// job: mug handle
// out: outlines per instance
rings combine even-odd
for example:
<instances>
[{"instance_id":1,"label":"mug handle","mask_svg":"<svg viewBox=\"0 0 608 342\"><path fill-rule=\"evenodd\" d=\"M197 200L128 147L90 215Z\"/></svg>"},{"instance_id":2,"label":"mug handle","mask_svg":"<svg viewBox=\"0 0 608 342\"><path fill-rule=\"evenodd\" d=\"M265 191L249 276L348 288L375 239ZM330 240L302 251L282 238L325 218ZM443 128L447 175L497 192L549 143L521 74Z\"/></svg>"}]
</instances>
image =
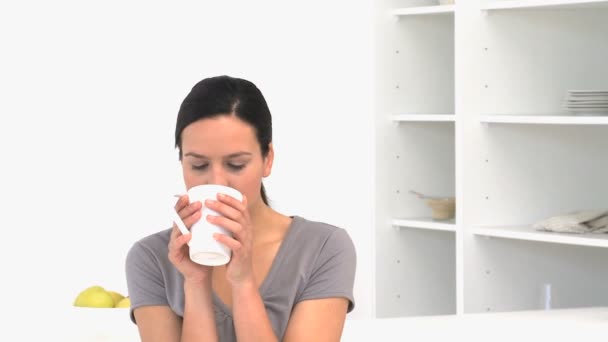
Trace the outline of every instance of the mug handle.
<instances>
[{"instance_id":1,"label":"mug handle","mask_svg":"<svg viewBox=\"0 0 608 342\"><path fill-rule=\"evenodd\" d=\"M177 226L181 233L185 235L186 234L190 234L190 232L185 225L182 220L179 216L175 209L171 209L171 210L173 221Z\"/></svg>"}]
</instances>

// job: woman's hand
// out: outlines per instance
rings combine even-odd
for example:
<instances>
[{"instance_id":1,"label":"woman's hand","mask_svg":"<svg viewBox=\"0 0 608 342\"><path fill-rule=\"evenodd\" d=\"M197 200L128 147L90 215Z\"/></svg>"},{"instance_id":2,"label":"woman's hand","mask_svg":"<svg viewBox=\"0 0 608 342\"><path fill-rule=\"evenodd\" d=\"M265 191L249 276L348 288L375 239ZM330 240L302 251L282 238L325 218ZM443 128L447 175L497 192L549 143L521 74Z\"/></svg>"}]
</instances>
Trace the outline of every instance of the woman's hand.
<instances>
[{"instance_id":1,"label":"woman's hand","mask_svg":"<svg viewBox=\"0 0 608 342\"><path fill-rule=\"evenodd\" d=\"M184 281L193 281L195 282L210 281L212 271L211 267L198 264L192 261L189 256L189 248L187 244L191 238L191 234L182 234L174 222L168 246L168 257L171 262L184 277ZM190 230L193 224L197 222L201 217L202 203L197 201L189 205L189 200L188 195L183 195L178 200L174 208L184 223L186 227Z\"/></svg>"},{"instance_id":2,"label":"woman's hand","mask_svg":"<svg viewBox=\"0 0 608 342\"><path fill-rule=\"evenodd\" d=\"M247 200L244 194L242 202L228 195L222 194L218 194L217 201L209 200L205 201L205 206L224 216L207 215L207 220L211 223L226 229L233 234L233 237L222 234L214 234L214 238L231 249L232 253L231 259L227 266L226 278L232 286L237 286L247 284L255 284L254 279L251 255L253 235L252 234L252 225L249 213L247 209Z\"/></svg>"}]
</instances>

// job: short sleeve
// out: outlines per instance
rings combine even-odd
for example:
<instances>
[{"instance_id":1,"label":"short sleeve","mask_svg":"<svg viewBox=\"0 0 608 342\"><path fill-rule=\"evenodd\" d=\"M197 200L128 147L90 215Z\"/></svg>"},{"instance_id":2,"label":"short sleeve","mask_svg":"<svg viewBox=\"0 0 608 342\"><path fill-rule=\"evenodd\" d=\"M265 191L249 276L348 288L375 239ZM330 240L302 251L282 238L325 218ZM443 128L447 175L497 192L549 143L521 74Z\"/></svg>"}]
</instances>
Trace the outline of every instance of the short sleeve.
<instances>
[{"instance_id":1,"label":"short sleeve","mask_svg":"<svg viewBox=\"0 0 608 342\"><path fill-rule=\"evenodd\" d=\"M338 228L329 235L315 262L310 276L302 293L296 300L296 302L307 300L335 297L342 297L349 300L348 313L354 309L355 303L353 293L356 265L356 253L354 245L350 237L344 229Z\"/></svg>"},{"instance_id":2,"label":"short sleeve","mask_svg":"<svg viewBox=\"0 0 608 342\"><path fill-rule=\"evenodd\" d=\"M169 305L166 294L162 273L155 257L145 246L138 242L132 246L127 255L125 266L128 294L130 298L131 304L130 312L131 320L135 323L133 311L138 307L150 305Z\"/></svg>"}]
</instances>

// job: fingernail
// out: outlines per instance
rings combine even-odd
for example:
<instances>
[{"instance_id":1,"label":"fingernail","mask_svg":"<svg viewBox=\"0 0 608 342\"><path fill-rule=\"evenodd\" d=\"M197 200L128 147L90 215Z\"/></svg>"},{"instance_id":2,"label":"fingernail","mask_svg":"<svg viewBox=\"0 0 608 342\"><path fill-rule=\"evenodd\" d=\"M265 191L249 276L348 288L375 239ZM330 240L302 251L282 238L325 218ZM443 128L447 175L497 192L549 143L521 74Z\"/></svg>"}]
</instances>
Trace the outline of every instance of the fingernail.
<instances>
[{"instance_id":1,"label":"fingernail","mask_svg":"<svg viewBox=\"0 0 608 342\"><path fill-rule=\"evenodd\" d=\"M213 238L217 240L219 238L219 234L218 233L214 233L213 236Z\"/></svg>"},{"instance_id":2,"label":"fingernail","mask_svg":"<svg viewBox=\"0 0 608 342\"><path fill-rule=\"evenodd\" d=\"M219 193L218 196L219 199L223 199L227 196L225 194Z\"/></svg>"}]
</instances>

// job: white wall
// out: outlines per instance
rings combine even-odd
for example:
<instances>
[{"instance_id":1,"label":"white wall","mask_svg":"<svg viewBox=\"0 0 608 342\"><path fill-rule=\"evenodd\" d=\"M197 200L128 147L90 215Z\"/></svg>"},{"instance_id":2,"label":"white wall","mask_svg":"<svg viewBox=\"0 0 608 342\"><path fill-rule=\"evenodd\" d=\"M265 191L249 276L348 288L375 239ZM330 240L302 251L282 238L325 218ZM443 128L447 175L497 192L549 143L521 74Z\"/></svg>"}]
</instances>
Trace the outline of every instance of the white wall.
<instances>
[{"instance_id":1,"label":"white wall","mask_svg":"<svg viewBox=\"0 0 608 342\"><path fill-rule=\"evenodd\" d=\"M8 294L3 310L30 314L37 310L51 312L70 305L78 291L95 283L119 291L127 291L123 271L125 253L136 239L170 226L167 210L171 195L182 190L181 175L173 142L174 121L179 105L191 87L203 77L221 74L247 78L257 84L266 96L273 114L276 152L275 168L266 185L275 207L287 214L296 214L347 228L358 249L358 265L355 292L357 307L351 317L372 316L373 280L371 72L371 19L368 1L320 0L292 3L283 1L195 2L106 1L95 3L60 1L19 2L0 8L0 112L1 186L3 246L0 250L3 270L2 293Z\"/></svg>"}]
</instances>

